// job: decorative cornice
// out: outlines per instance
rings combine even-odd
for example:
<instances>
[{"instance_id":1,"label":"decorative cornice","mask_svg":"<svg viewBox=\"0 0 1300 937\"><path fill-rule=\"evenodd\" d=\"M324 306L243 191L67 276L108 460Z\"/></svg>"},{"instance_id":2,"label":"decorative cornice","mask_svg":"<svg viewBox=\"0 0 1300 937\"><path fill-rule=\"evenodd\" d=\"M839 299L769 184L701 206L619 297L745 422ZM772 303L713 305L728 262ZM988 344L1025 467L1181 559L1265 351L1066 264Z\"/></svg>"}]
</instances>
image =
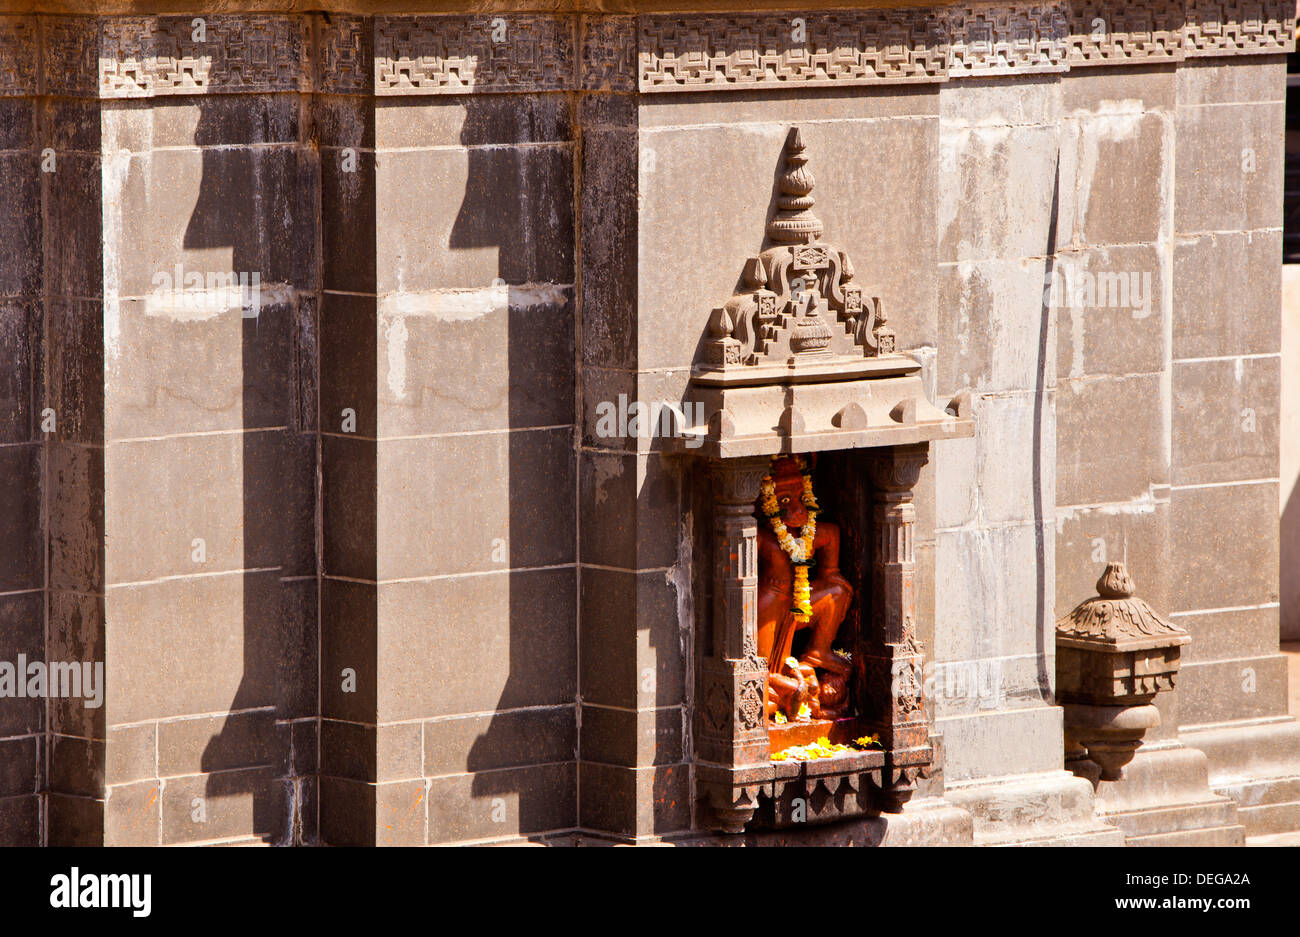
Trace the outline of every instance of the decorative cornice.
<instances>
[{"instance_id":1,"label":"decorative cornice","mask_svg":"<svg viewBox=\"0 0 1300 937\"><path fill-rule=\"evenodd\" d=\"M1287 0L1186 0L1183 45L1187 56L1207 56L1231 54L1274 54L1295 51L1295 3Z\"/></svg>"},{"instance_id":2,"label":"decorative cornice","mask_svg":"<svg viewBox=\"0 0 1300 937\"><path fill-rule=\"evenodd\" d=\"M1056 3L1042 4L1007 3L961 5L948 10L946 20L948 39L947 77L954 78L1065 71L1068 67L1066 62L1068 45L1068 4L1062 0Z\"/></svg>"},{"instance_id":3,"label":"decorative cornice","mask_svg":"<svg viewBox=\"0 0 1300 937\"><path fill-rule=\"evenodd\" d=\"M741 89L795 85L805 87L872 84L884 81L940 81L944 73L945 40L941 17L928 10L865 10L816 13L643 16L639 18L639 87L642 92Z\"/></svg>"},{"instance_id":4,"label":"decorative cornice","mask_svg":"<svg viewBox=\"0 0 1300 937\"><path fill-rule=\"evenodd\" d=\"M0 96L51 94L128 98L187 94L319 91L328 94L424 95L585 90L647 93L939 82L962 78L1062 71L1075 67L1179 62L1189 57L1284 54L1295 50L1292 0L1071 0L982 2L882 9L813 9L771 12L595 14L569 12L535 13L384 15L274 13L149 15L0 15Z\"/></svg>"},{"instance_id":5,"label":"decorative cornice","mask_svg":"<svg viewBox=\"0 0 1300 937\"><path fill-rule=\"evenodd\" d=\"M572 90L575 86L574 19L563 15L376 17L374 31L375 95L433 94L491 92L526 92Z\"/></svg>"}]
</instances>

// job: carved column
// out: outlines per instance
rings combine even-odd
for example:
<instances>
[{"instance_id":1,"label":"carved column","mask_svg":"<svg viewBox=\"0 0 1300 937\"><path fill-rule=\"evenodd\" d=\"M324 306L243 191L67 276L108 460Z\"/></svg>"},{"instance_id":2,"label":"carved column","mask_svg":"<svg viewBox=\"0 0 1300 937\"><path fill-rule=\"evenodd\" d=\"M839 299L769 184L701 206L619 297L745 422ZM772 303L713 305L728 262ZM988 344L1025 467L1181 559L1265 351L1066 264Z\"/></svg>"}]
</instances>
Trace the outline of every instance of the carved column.
<instances>
[{"instance_id":1,"label":"carved column","mask_svg":"<svg viewBox=\"0 0 1300 937\"><path fill-rule=\"evenodd\" d=\"M721 460L713 465L713 540L714 586L711 651L702 659L696 721L697 779L699 796L712 815L705 820L709 826L739 833L754 814L761 776L769 765L769 746L764 713L766 665L757 655L757 525L752 508L770 461L766 457Z\"/></svg>"},{"instance_id":2,"label":"carved column","mask_svg":"<svg viewBox=\"0 0 1300 937\"><path fill-rule=\"evenodd\" d=\"M869 472L874 486L871 630L862 640L865 687L859 697L863 702L864 716L878 734L887 756L879 801L882 811L897 812L913 793L917 774L929 768L932 756L923 692L923 657L915 636L915 563L913 543L916 512L913 502L913 489L928 458L928 443L880 449L869 456Z\"/></svg>"}]
</instances>

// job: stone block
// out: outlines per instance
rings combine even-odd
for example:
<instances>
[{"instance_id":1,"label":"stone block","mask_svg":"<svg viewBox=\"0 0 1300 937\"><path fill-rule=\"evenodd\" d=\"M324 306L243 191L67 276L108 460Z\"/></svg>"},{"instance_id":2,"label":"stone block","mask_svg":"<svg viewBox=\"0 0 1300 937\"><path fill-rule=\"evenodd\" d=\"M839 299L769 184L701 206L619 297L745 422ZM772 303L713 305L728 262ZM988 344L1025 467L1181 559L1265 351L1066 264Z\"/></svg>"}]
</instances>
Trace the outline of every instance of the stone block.
<instances>
[{"instance_id":1,"label":"stone block","mask_svg":"<svg viewBox=\"0 0 1300 937\"><path fill-rule=\"evenodd\" d=\"M584 762L580 766L580 822L582 827L629 837L663 835L688 829L690 825L691 792L688 765L675 765L635 768Z\"/></svg>"},{"instance_id":2,"label":"stone block","mask_svg":"<svg viewBox=\"0 0 1300 937\"><path fill-rule=\"evenodd\" d=\"M986 395L975 398L976 436L972 439L946 441L935 459L937 485L936 524L939 531L957 527L1041 521L1055 502L1056 481L1053 454L1057 444L1053 394L1041 398L1025 393L1010 395Z\"/></svg>"},{"instance_id":3,"label":"stone block","mask_svg":"<svg viewBox=\"0 0 1300 937\"><path fill-rule=\"evenodd\" d=\"M997 776L1059 770L1063 762L1062 710L1055 706L1038 707L999 711L936 720L936 728L943 733L945 753L944 775L947 782Z\"/></svg>"},{"instance_id":4,"label":"stone block","mask_svg":"<svg viewBox=\"0 0 1300 937\"><path fill-rule=\"evenodd\" d=\"M48 827L48 846L101 846L106 844L105 815L106 802L102 799L79 797L52 793L47 797Z\"/></svg>"},{"instance_id":5,"label":"stone block","mask_svg":"<svg viewBox=\"0 0 1300 937\"><path fill-rule=\"evenodd\" d=\"M47 405L54 410L55 424L50 439L87 444L102 444L105 440L104 306L98 301L49 299L46 304L48 323L45 332L48 361L46 365Z\"/></svg>"},{"instance_id":6,"label":"stone block","mask_svg":"<svg viewBox=\"0 0 1300 937\"><path fill-rule=\"evenodd\" d=\"M42 306L34 300L0 300L0 445L30 442L43 438L41 410L45 405L42 338L44 322Z\"/></svg>"},{"instance_id":7,"label":"stone block","mask_svg":"<svg viewBox=\"0 0 1300 937\"><path fill-rule=\"evenodd\" d=\"M1167 238L1172 230L1171 196L1175 182L1174 166L1175 122L1171 112L1151 113L1141 101L1104 99L1070 113L1077 125L1077 140L1074 235L1076 243L1087 245L1148 243Z\"/></svg>"},{"instance_id":8,"label":"stone block","mask_svg":"<svg viewBox=\"0 0 1300 937\"><path fill-rule=\"evenodd\" d=\"M1057 505L1085 505L1112 502L1131 502L1150 497L1151 487L1168 484L1170 475L1161 403L1169 391L1159 374L1061 381L1056 398Z\"/></svg>"},{"instance_id":9,"label":"stone block","mask_svg":"<svg viewBox=\"0 0 1300 937\"><path fill-rule=\"evenodd\" d=\"M570 428L384 440L378 445L377 577L382 580L573 563L576 558L575 499L575 456ZM476 483L466 488L466 467L471 467Z\"/></svg>"},{"instance_id":10,"label":"stone block","mask_svg":"<svg viewBox=\"0 0 1300 937\"><path fill-rule=\"evenodd\" d=\"M16 592L41 588L44 575L42 523L40 497L43 469L42 446L34 444L0 445L0 474L6 481L0 488L0 542L6 545L0 562L0 592Z\"/></svg>"},{"instance_id":11,"label":"stone block","mask_svg":"<svg viewBox=\"0 0 1300 937\"><path fill-rule=\"evenodd\" d=\"M271 704L274 698L275 660L280 640L278 610L270 616L262 609L275 608L278 578L274 572L192 577L111 588L106 603L108 643L119 650L107 658L106 677L114 720L129 723L180 715L220 712Z\"/></svg>"},{"instance_id":12,"label":"stone block","mask_svg":"<svg viewBox=\"0 0 1300 937\"><path fill-rule=\"evenodd\" d=\"M1177 108L1175 160L1180 170L1175 175L1174 226L1179 235L1274 228L1282 226L1282 194L1285 165L1284 128L1285 108L1276 103L1242 103Z\"/></svg>"},{"instance_id":13,"label":"stone block","mask_svg":"<svg viewBox=\"0 0 1300 937\"><path fill-rule=\"evenodd\" d=\"M939 269L940 340L937 365L940 399L967 388L979 391L1006 391L1034 389L1052 385L1056 376L1055 319L1046 301L1046 263L1041 259L940 264Z\"/></svg>"},{"instance_id":14,"label":"stone block","mask_svg":"<svg viewBox=\"0 0 1300 937\"><path fill-rule=\"evenodd\" d=\"M382 149L405 149L439 147L507 146L517 144L562 143L572 140L571 102L561 94L511 94L507 95L467 95L374 99L374 131L377 145Z\"/></svg>"},{"instance_id":15,"label":"stone block","mask_svg":"<svg viewBox=\"0 0 1300 937\"><path fill-rule=\"evenodd\" d=\"M580 558L583 563L633 570L668 566L676 562L682 549L680 527L682 516L681 491L684 467L679 460L671 460L657 454L637 455L583 449L579 455L579 502Z\"/></svg>"},{"instance_id":16,"label":"stone block","mask_svg":"<svg viewBox=\"0 0 1300 937\"><path fill-rule=\"evenodd\" d=\"M45 659L44 603L42 593L35 590L24 593L0 595L0 662L6 662L17 669L19 653L29 661ZM45 730L45 700L30 698L6 698L0 706L0 736L7 737L39 733Z\"/></svg>"},{"instance_id":17,"label":"stone block","mask_svg":"<svg viewBox=\"0 0 1300 937\"><path fill-rule=\"evenodd\" d=\"M0 739L0 799L23 795L34 795L40 792L40 779L43 772L37 762L42 753L41 744L42 739L38 736Z\"/></svg>"},{"instance_id":18,"label":"stone block","mask_svg":"<svg viewBox=\"0 0 1300 937\"><path fill-rule=\"evenodd\" d=\"M377 559L377 452L374 440L343 435L321 434L322 567L325 575L372 581L376 579Z\"/></svg>"},{"instance_id":19,"label":"stone block","mask_svg":"<svg viewBox=\"0 0 1300 937\"><path fill-rule=\"evenodd\" d=\"M144 154L112 156L104 175L114 186L103 223L109 232L103 275L121 297L148 298L162 315L189 317L223 301L221 294L180 292L190 288L189 277L202 275L206 287L209 277L257 273L263 291L279 285L313 285L318 276L316 217L319 191L313 155L296 145L202 149L164 149ZM150 217L150 225L134 237L112 237L110 233L131 231L130 218ZM176 265L180 264L184 287L176 283Z\"/></svg>"},{"instance_id":20,"label":"stone block","mask_svg":"<svg viewBox=\"0 0 1300 937\"><path fill-rule=\"evenodd\" d=\"M1177 241L1174 248L1173 349L1174 359L1278 352L1280 344L1281 285L1277 259L1281 252L1281 233L1277 231L1209 234Z\"/></svg>"},{"instance_id":21,"label":"stone block","mask_svg":"<svg viewBox=\"0 0 1300 937\"><path fill-rule=\"evenodd\" d=\"M42 202L42 179L40 158L36 152L0 151L0 183L8 195L0 205L0 295L11 296L23 295L36 296L42 292L42 216L37 208Z\"/></svg>"},{"instance_id":22,"label":"stone block","mask_svg":"<svg viewBox=\"0 0 1300 937\"><path fill-rule=\"evenodd\" d=\"M1282 716L1287 715L1287 659L1278 653L1265 657L1184 663L1178 678L1179 690L1179 716L1182 725L1199 725Z\"/></svg>"},{"instance_id":23,"label":"stone block","mask_svg":"<svg viewBox=\"0 0 1300 937\"><path fill-rule=\"evenodd\" d=\"M104 741L53 734L49 738L49 784L51 790L86 797L103 797L106 791L106 746Z\"/></svg>"},{"instance_id":24,"label":"stone block","mask_svg":"<svg viewBox=\"0 0 1300 937\"><path fill-rule=\"evenodd\" d=\"M581 739L581 757L583 761L636 768L654 765L671 765L682 761L684 746L684 721L688 718L681 707L645 710L629 710L587 705L582 708Z\"/></svg>"},{"instance_id":25,"label":"stone block","mask_svg":"<svg viewBox=\"0 0 1300 937\"><path fill-rule=\"evenodd\" d=\"M442 718L424 722L424 775L428 777L502 769L573 760L577 754L577 726L574 706L567 705L496 712L488 715Z\"/></svg>"},{"instance_id":26,"label":"stone block","mask_svg":"<svg viewBox=\"0 0 1300 937\"><path fill-rule=\"evenodd\" d=\"M45 243L44 292L51 297L98 299L104 295L104 264L103 170L100 157L65 153L57 162L58 184L50 186L45 204ZM116 181L120 175L109 175L110 182ZM18 203L32 205L32 201Z\"/></svg>"},{"instance_id":27,"label":"stone block","mask_svg":"<svg viewBox=\"0 0 1300 937\"><path fill-rule=\"evenodd\" d=\"M1174 611L1197 611L1259 605L1278 601L1278 542L1275 536L1260 533L1276 529L1278 507L1277 482L1174 489L1171 495L1172 588L1171 603Z\"/></svg>"},{"instance_id":28,"label":"stone block","mask_svg":"<svg viewBox=\"0 0 1300 937\"><path fill-rule=\"evenodd\" d=\"M0 846L37 846L42 844L40 797L34 795L0 798Z\"/></svg>"},{"instance_id":29,"label":"stone block","mask_svg":"<svg viewBox=\"0 0 1300 937\"><path fill-rule=\"evenodd\" d=\"M1173 370L1172 479L1175 484L1196 484L1277 477L1279 472L1280 358L1273 357L1174 362Z\"/></svg>"},{"instance_id":30,"label":"stone block","mask_svg":"<svg viewBox=\"0 0 1300 937\"><path fill-rule=\"evenodd\" d=\"M166 778L177 776L271 765L275 751L274 711L269 708L228 713L222 716L211 716L174 720L165 720L157 724L158 776Z\"/></svg>"},{"instance_id":31,"label":"stone block","mask_svg":"<svg viewBox=\"0 0 1300 937\"><path fill-rule=\"evenodd\" d=\"M1123 560L1140 596L1164 616L1170 611L1170 583L1169 501L1146 498L1127 503L1087 507L1058 507L1056 511L1056 551L1055 618L1063 617L1081 602L1096 594L1096 583L1108 562Z\"/></svg>"},{"instance_id":32,"label":"stone block","mask_svg":"<svg viewBox=\"0 0 1300 937\"><path fill-rule=\"evenodd\" d=\"M107 743L105 747L105 776L110 783L119 784L159 777L158 754L158 724L150 722L124 726L110 726L107 731Z\"/></svg>"},{"instance_id":33,"label":"stone block","mask_svg":"<svg viewBox=\"0 0 1300 937\"><path fill-rule=\"evenodd\" d=\"M1053 594L1055 579L1055 530L1048 524L1036 529L1031 523L1022 525L938 531L936 542L936 567L944 571L942 588L937 588L935 602L935 645L932 658L941 662L1049 653L1054 644Z\"/></svg>"},{"instance_id":34,"label":"stone block","mask_svg":"<svg viewBox=\"0 0 1300 937\"><path fill-rule=\"evenodd\" d=\"M392 296L379 301L377 372L371 376L379 406L379 436L401 436L564 425L575 422L575 319L570 288L503 286L481 289Z\"/></svg>"},{"instance_id":35,"label":"stone block","mask_svg":"<svg viewBox=\"0 0 1300 937\"><path fill-rule=\"evenodd\" d=\"M157 780L144 780L136 783L110 786L103 802L103 844L114 846L161 846L161 810L163 787Z\"/></svg>"},{"instance_id":36,"label":"stone block","mask_svg":"<svg viewBox=\"0 0 1300 937\"><path fill-rule=\"evenodd\" d=\"M243 769L170 778L161 794L161 841L163 845L256 837L268 843L278 843L287 840L287 786L271 768Z\"/></svg>"},{"instance_id":37,"label":"stone block","mask_svg":"<svg viewBox=\"0 0 1300 937\"><path fill-rule=\"evenodd\" d=\"M1283 55L1264 56L1238 56L1190 60L1178 66L1176 76L1177 103L1181 106L1215 105L1230 103L1281 103L1285 100L1286 86L1286 60Z\"/></svg>"},{"instance_id":38,"label":"stone block","mask_svg":"<svg viewBox=\"0 0 1300 937\"><path fill-rule=\"evenodd\" d=\"M375 438L378 434L377 399L378 392L377 301L372 296L340 294L326 291L322 296L320 349L321 427L323 433L354 435L365 438Z\"/></svg>"},{"instance_id":39,"label":"stone block","mask_svg":"<svg viewBox=\"0 0 1300 937\"><path fill-rule=\"evenodd\" d=\"M534 145L386 151L376 156L376 239L377 289L381 292L417 293L442 289L483 289L498 279L509 285L574 283L573 150L569 144L538 144Z\"/></svg>"},{"instance_id":40,"label":"stone block","mask_svg":"<svg viewBox=\"0 0 1300 937\"><path fill-rule=\"evenodd\" d=\"M383 722L571 703L576 692L575 571L571 568L530 570L386 583L379 587L378 714Z\"/></svg>"},{"instance_id":41,"label":"stone block","mask_svg":"<svg viewBox=\"0 0 1300 937\"><path fill-rule=\"evenodd\" d=\"M378 689L378 587L373 584L326 577L321 580L321 713L322 717L365 723L375 721Z\"/></svg>"},{"instance_id":42,"label":"stone block","mask_svg":"<svg viewBox=\"0 0 1300 937\"><path fill-rule=\"evenodd\" d=\"M104 662L102 686L104 705L94 708L89 707L85 698L63 698L51 700L48 709L51 731L80 737L102 739L106 737L106 711L112 703L110 671L105 660L106 633L105 622L105 602L103 596L72 591L53 590L49 593L47 658L54 661L92 664L92 679L95 678L94 664Z\"/></svg>"},{"instance_id":43,"label":"stone block","mask_svg":"<svg viewBox=\"0 0 1300 937\"><path fill-rule=\"evenodd\" d=\"M1260 608L1229 609L1196 613L1176 613L1172 620L1192 635L1192 643L1183 649L1183 664L1197 662L1213 662L1239 657L1258 657L1277 652L1279 609L1273 605Z\"/></svg>"},{"instance_id":44,"label":"stone block","mask_svg":"<svg viewBox=\"0 0 1300 937\"><path fill-rule=\"evenodd\" d=\"M179 98L169 97L105 100L99 106L100 132L104 152L114 153L124 150L139 153L166 148L223 148L303 143L307 97L287 94L245 94L235 95L210 94Z\"/></svg>"},{"instance_id":45,"label":"stone block","mask_svg":"<svg viewBox=\"0 0 1300 937\"><path fill-rule=\"evenodd\" d=\"M1065 243L1058 235L1062 219L1070 217L1066 200L1071 189L1066 178L1057 179L1059 141L1057 127L1038 125L984 125L945 120L941 124L938 158L948 181L940 190L938 213L938 261L943 262L971 262L994 259L1013 260L1046 255L1051 246ZM965 100L965 92L956 87L953 92Z\"/></svg>"},{"instance_id":46,"label":"stone block","mask_svg":"<svg viewBox=\"0 0 1300 937\"><path fill-rule=\"evenodd\" d=\"M577 826L576 792L577 772L574 762L553 764L436 778L428 783L428 843L435 844L479 840L494 840L535 835Z\"/></svg>"},{"instance_id":47,"label":"stone block","mask_svg":"<svg viewBox=\"0 0 1300 937\"><path fill-rule=\"evenodd\" d=\"M1161 372L1168 350L1164 332L1170 313L1167 288L1170 274L1166 250L1152 245L1105 247L1059 254L1052 266L1051 299L1056 323L1056 374L1063 379Z\"/></svg>"},{"instance_id":48,"label":"stone block","mask_svg":"<svg viewBox=\"0 0 1300 937\"><path fill-rule=\"evenodd\" d=\"M628 572L584 566L581 581L580 650L580 681L584 702L635 710L671 706L683 701L686 647L689 624L682 619L682 585L672 578L674 571Z\"/></svg>"},{"instance_id":49,"label":"stone block","mask_svg":"<svg viewBox=\"0 0 1300 937\"><path fill-rule=\"evenodd\" d=\"M615 368L635 368L638 360L638 298L639 214L635 194L638 185L639 151L634 117L629 130L584 130L582 152L581 233L581 257L582 359L584 364Z\"/></svg>"},{"instance_id":50,"label":"stone block","mask_svg":"<svg viewBox=\"0 0 1300 937\"><path fill-rule=\"evenodd\" d=\"M246 543L244 525L244 438L242 432L140 439L109 444L105 456L105 535L110 543L129 544L130 548L106 549L106 577L109 584L132 583L163 578L236 571L246 567Z\"/></svg>"}]
</instances>

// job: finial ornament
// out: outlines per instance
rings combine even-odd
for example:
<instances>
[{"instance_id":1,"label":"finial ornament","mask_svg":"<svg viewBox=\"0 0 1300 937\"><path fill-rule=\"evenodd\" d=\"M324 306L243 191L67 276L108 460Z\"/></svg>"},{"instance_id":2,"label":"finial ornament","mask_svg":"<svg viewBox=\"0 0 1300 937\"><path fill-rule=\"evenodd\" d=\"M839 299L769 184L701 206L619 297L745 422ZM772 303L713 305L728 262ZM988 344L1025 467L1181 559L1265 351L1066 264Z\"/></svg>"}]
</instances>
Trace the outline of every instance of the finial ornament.
<instances>
[{"instance_id":1,"label":"finial ornament","mask_svg":"<svg viewBox=\"0 0 1300 937\"><path fill-rule=\"evenodd\" d=\"M815 179L808 165L807 147L799 127L792 127L784 144L774 215L766 230L771 246L747 262L742 275L743 291L732 296L721 310L715 310L696 376L709 380L754 382L765 372L782 381L790 369L845 375L871 370L864 358L889 358L876 369L898 366L895 332L887 326L879 298L865 296L846 253L822 240L824 224L813 212Z\"/></svg>"},{"instance_id":2,"label":"finial ornament","mask_svg":"<svg viewBox=\"0 0 1300 937\"><path fill-rule=\"evenodd\" d=\"M811 193L816 181L807 164L806 148L799 128L795 127L790 131L785 150L785 168L780 179L776 216L769 225L767 231L770 238L776 243L812 243L823 235L823 223L811 212L815 201Z\"/></svg>"}]
</instances>

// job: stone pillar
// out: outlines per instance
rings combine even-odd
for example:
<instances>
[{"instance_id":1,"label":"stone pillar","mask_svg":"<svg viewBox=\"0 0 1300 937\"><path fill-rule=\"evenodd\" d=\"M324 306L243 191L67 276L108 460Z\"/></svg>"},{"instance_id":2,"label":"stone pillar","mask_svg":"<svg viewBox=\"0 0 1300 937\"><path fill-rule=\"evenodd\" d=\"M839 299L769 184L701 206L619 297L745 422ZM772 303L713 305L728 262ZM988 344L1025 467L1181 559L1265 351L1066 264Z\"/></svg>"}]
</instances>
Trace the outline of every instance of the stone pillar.
<instances>
[{"instance_id":1,"label":"stone pillar","mask_svg":"<svg viewBox=\"0 0 1300 937\"><path fill-rule=\"evenodd\" d=\"M0 637L0 660L15 665L20 656L38 662L45 657L45 620L46 536L39 502L47 447L42 427L44 359L42 281L43 207L51 195L40 167L43 107L38 94L38 17L0 16L0 57L19 64L0 83L0 188L7 194L0 201L0 371L0 474L7 480L0 490ZM41 838L40 792L44 785L46 711L41 699L0 699L0 845L37 845Z\"/></svg>"},{"instance_id":2,"label":"stone pillar","mask_svg":"<svg viewBox=\"0 0 1300 937\"><path fill-rule=\"evenodd\" d=\"M754 503L770 461L764 457L726 460L713 464L713 583L719 592L713 598L711 634L701 663L695 721L697 796L712 815L701 824L739 833L757 808L758 782L748 768L768 765L769 751L765 710L767 666L757 653L757 522L754 516Z\"/></svg>"},{"instance_id":3,"label":"stone pillar","mask_svg":"<svg viewBox=\"0 0 1300 937\"><path fill-rule=\"evenodd\" d=\"M48 825L50 843L161 844L200 842L299 842L313 837L316 730L315 386L316 176L304 113L312 26L306 16L209 16L198 36L191 17L47 17L42 23L47 142L54 158L46 215L48 394L57 429L48 435L49 659L104 664L103 706L88 710L79 698L51 704Z\"/></svg>"},{"instance_id":4,"label":"stone pillar","mask_svg":"<svg viewBox=\"0 0 1300 937\"><path fill-rule=\"evenodd\" d=\"M577 579L574 248L573 16L323 17L318 28L319 68L315 116L321 154L324 273L322 341L323 528L321 834L325 843L397 845L519 839L577 826Z\"/></svg>"},{"instance_id":5,"label":"stone pillar","mask_svg":"<svg viewBox=\"0 0 1300 937\"><path fill-rule=\"evenodd\" d=\"M1239 817L1249 836L1300 829L1300 727L1288 714L1286 659L1278 653L1279 625L1278 539L1281 256L1284 170L1285 57L1275 53L1189 59L1178 71L1176 122L1178 171L1174 207L1172 378L1171 618L1193 636L1180 677L1178 720L1185 743L1207 753L1211 787L1240 801ZM1207 314L1206 309L1230 309L1229 315Z\"/></svg>"},{"instance_id":6,"label":"stone pillar","mask_svg":"<svg viewBox=\"0 0 1300 937\"><path fill-rule=\"evenodd\" d=\"M858 653L863 654L866 685L858 696L863 702L864 714L888 755L880 796L883 809L897 812L910 797L918 774L929 767L932 757L924 695L924 659L916 635L914 534L917 516L912 494L928 457L928 444L884 448L870 454L868 464L875 491L870 633L862 637Z\"/></svg>"}]
</instances>

